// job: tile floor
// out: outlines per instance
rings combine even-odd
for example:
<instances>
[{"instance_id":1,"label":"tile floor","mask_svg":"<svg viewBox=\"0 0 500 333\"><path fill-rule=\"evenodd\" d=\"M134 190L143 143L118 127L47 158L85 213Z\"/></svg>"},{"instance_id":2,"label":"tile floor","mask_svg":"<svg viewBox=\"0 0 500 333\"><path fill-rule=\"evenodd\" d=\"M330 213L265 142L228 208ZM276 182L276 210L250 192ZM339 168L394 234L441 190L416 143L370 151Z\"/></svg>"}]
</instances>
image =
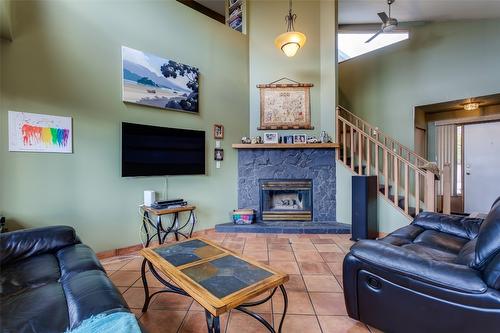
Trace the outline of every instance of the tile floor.
<instances>
[{"instance_id":1,"label":"tile floor","mask_svg":"<svg viewBox=\"0 0 500 333\"><path fill-rule=\"evenodd\" d=\"M206 237L234 251L267 264L290 275L290 280L286 285L289 301L289 307L284 324L283 333L303 333L376 332L377 330L349 318L345 309L342 286L342 260L352 244L348 235L313 234L309 235L225 233L217 233L212 230L198 232L197 236ZM110 258L101 260L111 279L122 293L129 306L149 332L176 332L189 333L206 332L204 309L189 297L166 293L155 296L147 312L143 314L141 310L144 299L144 294L140 277L140 268L143 258L136 254ZM258 321L237 311L233 311L221 317L221 332L232 333L253 333L268 332ZM281 318L283 304L281 295L278 290L271 301L252 309L277 327ZM148 279L152 291L159 290L162 286L149 274Z\"/></svg>"}]
</instances>

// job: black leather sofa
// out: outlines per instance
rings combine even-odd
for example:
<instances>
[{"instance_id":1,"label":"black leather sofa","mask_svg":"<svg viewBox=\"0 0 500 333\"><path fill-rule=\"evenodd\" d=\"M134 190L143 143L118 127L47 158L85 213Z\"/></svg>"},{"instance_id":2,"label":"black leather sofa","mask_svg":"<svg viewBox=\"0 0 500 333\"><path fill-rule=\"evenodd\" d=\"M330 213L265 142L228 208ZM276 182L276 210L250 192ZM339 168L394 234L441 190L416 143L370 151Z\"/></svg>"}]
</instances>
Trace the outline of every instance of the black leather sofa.
<instances>
[{"instance_id":1,"label":"black leather sofa","mask_svg":"<svg viewBox=\"0 0 500 333\"><path fill-rule=\"evenodd\" d=\"M81 243L73 228L65 226L55 226L17 231L0 234L0 280L1 284L0 297L0 322L1 332L62 332L76 328L83 320L101 313L112 313L118 311L130 311L120 293L109 279L93 251L87 246Z\"/></svg>"},{"instance_id":2,"label":"black leather sofa","mask_svg":"<svg viewBox=\"0 0 500 333\"><path fill-rule=\"evenodd\" d=\"M410 225L399 229L379 240L362 240L353 245L343 264L343 279L345 300L348 313L350 317L370 325L385 332L472 332L476 333L500 332L500 196L495 202L486 218L481 219L425 212L418 215Z\"/></svg>"}]
</instances>

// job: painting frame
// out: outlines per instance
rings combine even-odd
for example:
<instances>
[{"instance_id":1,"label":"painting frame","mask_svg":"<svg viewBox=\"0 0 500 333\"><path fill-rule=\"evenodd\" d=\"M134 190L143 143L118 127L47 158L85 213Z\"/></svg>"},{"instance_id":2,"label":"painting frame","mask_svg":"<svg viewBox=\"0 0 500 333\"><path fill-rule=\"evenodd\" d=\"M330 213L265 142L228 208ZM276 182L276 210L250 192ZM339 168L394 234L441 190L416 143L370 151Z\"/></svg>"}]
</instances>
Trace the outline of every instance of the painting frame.
<instances>
[{"instance_id":1,"label":"painting frame","mask_svg":"<svg viewBox=\"0 0 500 333\"><path fill-rule=\"evenodd\" d=\"M214 124L213 127L213 133L214 139L223 139L224 137L224 126L221 124Z\"/></svg>"},{"instance_id":2,"label":"painting frame","mask_svg":"<svg viewBox=\"0 0 500 333\"><path fill-rule=\"evenodd\" d=\"M50 153L58 153L69 154L73 153L73 121L72 117L33 113L12 111L8 111L8 130L9 152L27 152Z\"/></svg>"},{"instance_id":3,"label":"painting frame","mask_svg":"<svg viewBox=\"0 0 500 333\"><path fill-rule=\"evenodd\" d=\"M122 85L122 102L168 110L179 111L194 114L199 114L199 81L200 73L197 67L184 64L171 59L159 56L125 46L121 46L122 56L121 79Z\"/></svg>"},{"instance_id":4,"label":"painting frame","mask_svg":"<svg viewBox=\"0 0 500 333\"><path fill-rule=\"evenodd\" d=\"M311 124L310 89L314 85L310 83L295 83L293 84L260 84L256 87L260 89L260 125L257 130L277 130L300 129L315 129ZM276 106L288 105L296 110L286 110L282 107ZM282 112L282 114L277 114L277 112Z\"/></svg>"}]
</instances>

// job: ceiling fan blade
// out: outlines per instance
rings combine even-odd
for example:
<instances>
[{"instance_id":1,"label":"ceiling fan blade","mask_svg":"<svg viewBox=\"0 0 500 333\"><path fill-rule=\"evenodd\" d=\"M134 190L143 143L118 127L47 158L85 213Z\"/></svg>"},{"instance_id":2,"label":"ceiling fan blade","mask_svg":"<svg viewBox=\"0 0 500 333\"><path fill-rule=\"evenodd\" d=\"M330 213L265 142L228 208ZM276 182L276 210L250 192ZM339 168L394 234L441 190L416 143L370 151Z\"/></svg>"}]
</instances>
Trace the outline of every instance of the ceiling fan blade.
<instances>
[{"instance_id":1,"label":"ceiling fan blade","mask_svg":"<svg viewBox=\"0 0 500 333\"><path fill-rule=\"evenodd\" d=\"M386 23L389 19L388 15L384 12L381 12L377 14L379 16L383 23Z\"/></svg>"},{"instance_id":2,"label":"ceiling fan blade","mask_svg":"<svg viewBox=\"0 0 500 333\"><path fill-rule=\"evenodd\" d=\"M368 39L365 43L369 43L371 41L381 33L384 31L380 30L376 32L373 36Z\"/></svg>"}]
</instances>

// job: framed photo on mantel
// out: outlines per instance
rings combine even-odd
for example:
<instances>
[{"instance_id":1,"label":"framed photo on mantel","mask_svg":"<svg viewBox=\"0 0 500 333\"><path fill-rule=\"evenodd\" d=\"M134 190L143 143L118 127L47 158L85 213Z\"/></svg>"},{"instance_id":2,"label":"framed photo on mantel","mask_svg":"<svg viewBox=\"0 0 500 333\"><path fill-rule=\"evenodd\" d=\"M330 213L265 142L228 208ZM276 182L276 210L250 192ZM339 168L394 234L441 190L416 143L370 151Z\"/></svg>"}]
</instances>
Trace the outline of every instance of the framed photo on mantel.
<instances>
[{"instance_id":1,"label":"framed photo on mantel","mask_svg":"<svg viewBox=\"0 0 500 333\"><path fill-rule=\"evenodd\" d=\"M260 125L259 130L296 129L315 129L311 125L310 102L310 89L314 85L310 83L302 83L282 84L272 83L270 84L260 84L256 87L260 89Z\"/></svg>"}]
</instances>

